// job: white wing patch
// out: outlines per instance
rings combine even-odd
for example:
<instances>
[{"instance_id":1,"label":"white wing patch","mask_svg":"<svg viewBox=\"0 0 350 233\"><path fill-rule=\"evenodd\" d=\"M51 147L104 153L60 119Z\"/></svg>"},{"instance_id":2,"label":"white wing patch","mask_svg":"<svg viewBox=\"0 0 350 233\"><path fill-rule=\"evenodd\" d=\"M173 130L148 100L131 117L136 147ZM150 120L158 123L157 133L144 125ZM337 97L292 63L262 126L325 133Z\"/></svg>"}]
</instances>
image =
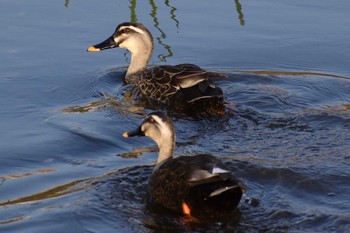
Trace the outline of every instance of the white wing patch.
<instances>
[{"instance_id":1,"label":"white wing patch","mask_svg":"<svg viewBox=\"0 0 350 233\"><path fill-rule=\"evenodd\" d=\"M227 173L231 172L230 171L223 169L219 167L214 166L212 170L212 174Z\"/></svg>"},{"instance_id":2,"label":"white wing patch","mask_svg":"<svg viewBox=\"0 0 350 233\"><path fill-rule=\"evenodd\" d=\"M181 88L188 88L196 85L201 82L205 80L203 77L195 77L193 78L185 78L187 79L183 78L183 79L178 78L178 82Z\"/></svg>"}]
</instances>

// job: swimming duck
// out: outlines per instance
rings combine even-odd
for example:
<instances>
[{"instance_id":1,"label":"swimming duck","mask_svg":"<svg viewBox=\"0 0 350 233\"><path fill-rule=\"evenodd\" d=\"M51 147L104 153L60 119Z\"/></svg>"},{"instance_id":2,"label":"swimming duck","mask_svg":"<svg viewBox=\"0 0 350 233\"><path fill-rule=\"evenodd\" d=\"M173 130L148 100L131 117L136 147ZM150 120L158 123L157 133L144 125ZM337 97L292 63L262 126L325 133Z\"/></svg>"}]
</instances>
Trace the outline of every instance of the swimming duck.
<instances>
[{"instance_id":1,"label":"swimming duck","mask_svg":"<svg viewBox=\"0 0 350 233\"><path fill-rule=\"evenodd\" d=\"M157 144L159 148L159 155L153 172L149 180L149 192L151 199L160 205L174 211L182 213L186 216L215 216L218 214L228 213L233 211L239 203L244 189L239 182L222 162L217 158L211 155L205 154L201 154L193 156L182 156L173 158L173 153L175 146L175 131L173 123L170 117L161 112L154 112L149 114L137 129L123 134L124 137L143 136L147 136L153 139Z\"/></svg>"},{"instance_id":2,"label":"swimming duck","mask_svg":"<svg viewBox=\"0 0 350 233\"><path fill-rule=\"evenodd\" d=\"M152 103L163 104L176 111L191 113L196 112L202 112L209 115L221 115L225 112L224 103L223 91L213 83L212 79L227 77L226 75L214 72L209 72L193 64L181 64L173 66L167 65L157 66L146 70L153 51L153 37L147 28L142 23L135 23L125 22L118 25L112 36L101 43L88 48L89 53L118 47L127 49L131 54L131 61L126 73L124 80L127 84L134 84L136 88L137 94Z\"/></svg>"}]
</instances>

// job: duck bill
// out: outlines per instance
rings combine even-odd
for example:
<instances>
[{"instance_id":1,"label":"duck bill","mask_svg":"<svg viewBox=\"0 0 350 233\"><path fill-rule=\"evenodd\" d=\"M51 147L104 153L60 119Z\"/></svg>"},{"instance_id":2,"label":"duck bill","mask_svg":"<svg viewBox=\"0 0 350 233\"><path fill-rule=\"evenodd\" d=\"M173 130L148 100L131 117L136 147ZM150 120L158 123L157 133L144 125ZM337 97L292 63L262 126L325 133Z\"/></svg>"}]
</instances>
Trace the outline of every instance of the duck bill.
<instances>
[{"instance_id":1,"label":"duck bill","mask_svg":"<svg viewBox=\"0 0 350 233\"><path fill-rule=\"evenodd\" d=\"M123 133L123 137L127 138L128 137L141 136L145 136L144 132L141 130L141 127L139 127L136 129L131 131L125 132Z\"/></svg>"},{"instance_id":2,"label":"duck bill","mask_svg":"<svg viewBox=\"0 0 350 233\"><path fill-rule=\"evenodd\" d=\"M96 52L117 47L119 47L119 44L115 42L113 36L110 37L104 41L100 43L90 47L86 50L89 52Z\"/></svg>"}]
</instances>

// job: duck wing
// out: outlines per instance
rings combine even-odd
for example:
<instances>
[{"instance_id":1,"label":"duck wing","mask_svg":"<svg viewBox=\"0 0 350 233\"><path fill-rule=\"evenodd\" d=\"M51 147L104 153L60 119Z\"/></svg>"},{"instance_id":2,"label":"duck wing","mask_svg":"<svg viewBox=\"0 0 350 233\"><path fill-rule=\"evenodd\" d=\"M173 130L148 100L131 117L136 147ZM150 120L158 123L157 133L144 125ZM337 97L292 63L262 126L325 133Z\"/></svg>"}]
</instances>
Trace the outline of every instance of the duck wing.
<instances>
[{"instance_id":1,"label":"duck wing","mask_svg":"<svg viewBox=\"0 0 350 233\"><path fill-rule=\"evenodd\" d=\"M180 74L175 76L180 87L183 88L188 88L196 85L200 83L201 82L211 80L217 78L215 79L222 78L227 78L227 75L221 73L213 72L209 72L203 69L198 66L191 64L182 64L174 66L178 69L181 69L182 71ZM213 83L209 83L212 85L212 88L215 88L215 85Z\"/></svg>"},{"instance_id":2,"label":"duck wing","mask_svg":"<svg viewBox=\"0 0 350 233\"><path fill-rule=\"evenodd\" d=\"M152 99L168 104L174 101L190 103L199 99L204 98L223 96L221 89L215 86L211 79L228 77L226 75L214 72L208 72L198 66L191 64L179 64L181 65L171 66L167 65L155 67L145 71L140 74L141 78L136 81L139 91L144 95Z\"/></svg>"},{"instance_id":3,"label":"duck wing","mask_svg":"<svg viewBox=\"0 0 350 233\"><path fill-rule=\"evenodd\" d=\"M191 187L202 185L208 183L223 181L230 180L234 180L238 185L239 181L234 178L232 174L220 160L213 156L204 154L202 155L196 155L192 161L190 161L190 169L186 175L186 179L188 183Z\"/></svg>"}]
</instances>

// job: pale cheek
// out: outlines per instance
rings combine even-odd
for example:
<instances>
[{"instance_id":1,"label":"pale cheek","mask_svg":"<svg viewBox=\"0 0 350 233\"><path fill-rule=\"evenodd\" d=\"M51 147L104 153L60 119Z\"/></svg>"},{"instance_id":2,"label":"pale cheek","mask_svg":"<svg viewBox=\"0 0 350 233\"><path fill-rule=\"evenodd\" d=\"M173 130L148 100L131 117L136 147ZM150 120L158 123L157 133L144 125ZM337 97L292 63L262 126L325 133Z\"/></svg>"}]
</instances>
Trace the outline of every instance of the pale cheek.
<instances>
[{"instance_id":1,"label":"pale cheek","mask_svg":"<svg viewBox=\"0 0 350 233\"><path fill-rule=\"evenodd\" d=\"M122 43L115 42L119 44L117 45L121 48L125 48L123 41Z\"/></svg>"},{"instance_id":2,"label":"pale cheek","mask_svg":"<svg viewBox=\"0 0 350 233\"><path fill-rule=\"evenodd\" d=\"M123 42L119 44L119 47L128 49L131 53L136 53L137 51L137 44L135 40L124 40Z\"/></svg>"},{"instance_id":3,"label":"pale cheek","mask_svg":"<svg viewBox=\"0 0 350 233\"><path fill-rule=\"evenodd\" d=\"M121 39L115 38L114 37L114 42L118 44L119 48L120 46L121 48L123 43L119 43L120 40L121 42Z\"/></svg>"},{"instance_id":4,"label":"pale cheek","mask_svg":"<svg viewBox=\"0 0 350 233\"><path fill-rule=\"evenodd\" d=\"M152 139L158 143L158 138L157 134L153 131L147 131L145 132L145 136L146 136Z\"/></svg>"}]
</instances>

